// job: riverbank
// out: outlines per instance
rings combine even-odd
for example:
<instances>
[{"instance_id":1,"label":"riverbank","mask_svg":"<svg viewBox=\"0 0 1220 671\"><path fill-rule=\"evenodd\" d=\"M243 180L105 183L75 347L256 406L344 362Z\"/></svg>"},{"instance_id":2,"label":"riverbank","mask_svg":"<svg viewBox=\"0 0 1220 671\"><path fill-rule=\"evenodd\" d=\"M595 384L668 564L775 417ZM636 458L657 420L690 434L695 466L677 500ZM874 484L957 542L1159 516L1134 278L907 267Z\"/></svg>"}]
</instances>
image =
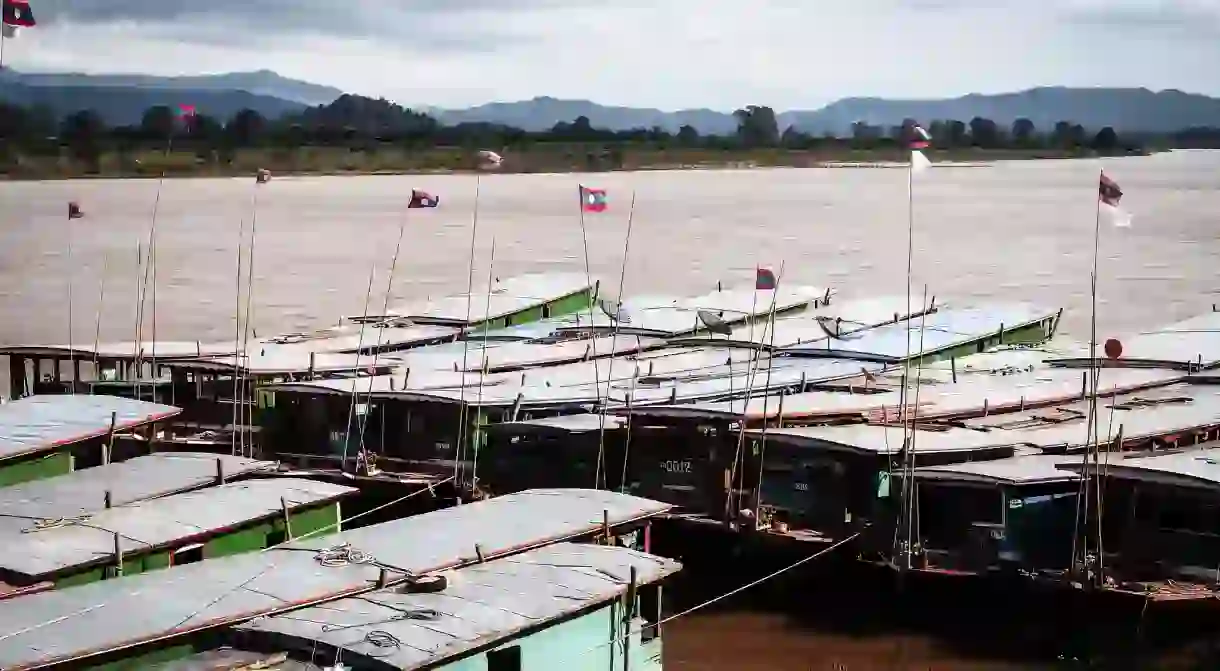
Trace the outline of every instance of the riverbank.
<instances>
[{"instance_id":1,"label":"riverbank","mask_svg":"<svg viewBox=\"0 0 1220 671\"><path fill-rule=\"evenodd\" d=\"M397 147L319 147L242 149L233 151L203 150L103 152L92 162L78 160L65 151L55 155L0 155L0 180L42 180L88 178L131 178L168 176L191 177L217 177L251 175L259 169L268 169L275 175L339 175L448 174L478 170L474 150L459 148L408 149ZM770 149L722 150L699 148L590 148L568 145L537 145L507 152L498 173L564 173L687 169L737 169L791 167L879 168L896 167L907 161L905 152L891 148L879 149L826 148L809 150ZM932 162L971 166L1009 160L1092 158L1100 154L1094 150L1030 149L970 149L928 150ZM1108 155L1148 155L1142 150Z\"/></svg>"}]
</instances>

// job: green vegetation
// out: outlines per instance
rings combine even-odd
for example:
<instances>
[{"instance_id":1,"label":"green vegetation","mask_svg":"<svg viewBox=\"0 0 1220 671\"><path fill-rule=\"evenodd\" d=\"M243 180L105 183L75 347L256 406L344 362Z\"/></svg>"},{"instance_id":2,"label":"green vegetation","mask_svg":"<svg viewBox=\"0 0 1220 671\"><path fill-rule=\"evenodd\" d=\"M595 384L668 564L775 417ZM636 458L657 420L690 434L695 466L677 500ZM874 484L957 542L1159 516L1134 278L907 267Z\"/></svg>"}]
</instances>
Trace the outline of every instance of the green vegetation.
<instances>
[{"instance_id":1,"label":"green vegetation","mask_svg":"<svg viewBox=\"0 0 1220 671\"><path fill-rule=\"evenodd\" d=\"M857 122L850 138L808 135L792 127L781 132L772 108L752 105L737 111L738 131L731 136L704 136L688 125L674 133L658 128L614 132L593 127L584 116L537 134L496 124L472 123L446 127L429 116L383 101L345 94L330 104L270 120L247 108L223 121L201 114L182 120L167 106L150 107L139 125L108 127L93 110L80 110L57 120L46 108L25 108L0 102L0 176L31 179L86 176L222 175L249 174L262 167L276 173L353 173L444 172L477 169L477 151L490 149L506 156L501 170L515 172L590 171L695 167L811 166L826 162L902 161L915 119L890 129ZM991 120L977 117L967 122L952 119L926 122L934 141L928 155L934 160L979 160L1085 156L1142 153L1158 147L1215 141L1220 132L1203 128L1166 138L1119 136L1112 127L1091 131L1067 120L1041 130L1024 118L1004 129Z\"/></svg>"}]
</instances>

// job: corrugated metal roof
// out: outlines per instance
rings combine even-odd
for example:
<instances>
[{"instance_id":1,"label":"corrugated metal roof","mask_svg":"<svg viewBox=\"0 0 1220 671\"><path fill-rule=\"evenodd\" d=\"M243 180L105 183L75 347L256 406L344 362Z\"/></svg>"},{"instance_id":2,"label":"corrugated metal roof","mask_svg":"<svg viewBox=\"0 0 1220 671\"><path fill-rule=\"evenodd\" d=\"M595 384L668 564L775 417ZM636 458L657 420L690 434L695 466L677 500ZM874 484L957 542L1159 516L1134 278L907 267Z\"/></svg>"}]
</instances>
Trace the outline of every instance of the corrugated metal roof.
<instances>
[{"instance_id":1,"label":"corrugated metal roof","mask_svg":"<svg viewBox=\"0 0 1220 671\"><path fill-rule=\"evenodd\" d=\"M1179 368L1184 369L1188 367L1209 369L1220 366L1220 312L1213 311L1157 329L1118 339L1122 345L1122 355L1117 361L1107 361L1107 365L1150 366ZM1071 366L1090 365L1086 352L1078 356L1056 359L1052 363ZM1105 357L1099 346L1098 358Z\"/></svg>"},{"instance_id":2,"label":"corrugated metal roof","mask_svg":"<svg viewBox=\"0 0 1220 671\"><path fill-rule=\"evenodd\" d=\"M122 644L143 642L201 628L217 626L370 590L380 571L369 563L322 565L316 553L345 543L375 558L377 562L419 575L475 562L479 551L488 559L592 533L601 527L604 513L612 526L657 515L671 509L668 504L602 490L531 490L335 534L296 541L270 551L212 559L183 566L22 597L20 608L0 608L0 656L0 668L26 668L78 659Z\"/></svg>"},{"instance_id":3,"label":"corrugated metal roof","mask_svg":"<svg viewBox=\"0 0 1220 671\"><path fill-rule=\"evenodd\" d=\"M919 480L960 482L993 485L1022 485L1079 480L1079 475L1059 466L1072 461L1071 457L1060 455L1026 454L1006 458L933 466L914 468L914 477Z\"/></svg>"},{"instance_id":4,"label":"corrugated metal roof","mask_svg":"<svg viewBox=\"0 0 1220 671\"><path fill-rule=\"evenodd\" d=\"M767 440L797 445L802 447L845 450L864 453L893 454L901 451L904 443L904 427L867 425L856 425L779 428L770 428L764 431L757 429L746 431L751 438L761 438L765 435ZM1017 444L1003 435L998 435L994 432L983 432L966 429L949 429L942 431L917 430L914 435L914 451L922 454L957 452L963 453L986 448L1011 446Z\"/></svg>"},{"instance_id":5,"label":"corrugated metal roof","mask_svg":"<svg viewBox=\"0 0 1220 671\"><path fill-rule=\"evenodd\" d=\"M67 358L71 355L78 358L91 360L95 357L106 359L132 359L139 355L146 359L152 359L154 352L158 361L206 356L232 355L238 348L234 342L209 343L178 341L142 341L138 344L134 341L112 343L101 343L97 346L80 344L69 347L65 345L19 345L0 347L0 356L12 354L18 355Z\"/></svg>"},{"instance_id":6,"label":"corrugated metal roof","mask_svg":"<svg viewBox=\"0 0 1220 671\"><path fill-rule=\"evenodd\" d=\"M676 343L702 343L710 341L729 342L741 346L760 346L779 349L828 340L827 332L819 325L818 318L839 321L842 334L859 333L925 312L917 303L908 310L908 302L905 296L884 296L880 297L848 300L837 300L828 305L775 319L774 328L762 323L739 324L733 327L732 334L726 337L708 333L672 341Z\"/></svg>"},{"instance_id":7,"label":"corrugated metal roof","mask_svg":"<svg viewBox=\"0 0 1220 671\"><path fill-rule=\"evenodd\" d=\"M615 413L649 417L734 419L746 414L748 420L774 419L780 417L781 409L784 418L805 418L823 415L844 415L859 414L862 421L867 413L896 403L898 394L894 392L853 394L844 392L815 391L785 395L753 396L748 401L741 399L726 401L695 403L672 405L666 404L635 406L629 411L625 408L616 408Z\"/></svg>"},{"instance_id":8,"label":"corrugated metal roof","mask_svg":"<svg viewBox=\"0 0 1220 671\"><path fill-rule=\"evenodd\" d=\"M783 352L796 355L850 358L896 363L906 359L909 339L912 358L945 350L997 334L1003 328L1006 332L1055 316L1057 311L1024 304L1005 305L1004 304L970 308L948 308L915 320L880 327L862 333L856 338L823 341L786 348Z\"/></svg>"},{"instance_id":9,"label":"corrugated metal roof","mask_svg":"<svg viewBox=\"0 0 1220 671\"><path fill-rule=\"evenodd\" d=\"M1211 490L1220 489L1220 447L1212 445L1198 449L1190 449L1169 454L1151 455L1125 455L1105 453L1101 455L1100 467L1106 476L1118 479L1141 481L1175 487L1201 488ZM1082 468L1079 458L1061 465L1063 469L1079 472Z\"/></svg>"},{"instance_id":10,"label":"corrugated metal roof","mask_svg":"<svg viewBox=\"0 0 1220 671\"><path fill-rule=\"evenodd\" d=\"M79 395L36 395L0 404L0 460L44 451L108 434L113 416L116 430L126 430L177 415L182 409L171 406L114 396Z\"/></svg>"},{"instance_id":11,"label":"corrugated metal roof","mask_svg":"<svg viewBox=\"0 0 1220 671\"><path fill-rule=\"evenodd\" d=\"M440 298L390 307L389 316L405 317L418 323L434 323L456 325L472 324L500 317L537 306L593 288L593 284L584 274L566 273L534 273L498 280L489 288L485 280L469 293L463 292Z\"/></svg>"},{"instance_id":12,"label":"corrugated metal roof","mask_svg":"<svg viewBox=\"0 0 1220 671\"><path fill-rule=\"evenodd\" d=\"M217 461L221 464L225 476L231 478L255 472L273 470L276 462L260 461L238 456L183 452L149 454L124 461L80 470L54 477L7 486L0 489L0 515L48 519L73 517L103 509L108 491L115 506L208 486L217 482Z\"/></svg>"},{"instance_id":13,"label":"corrugated metal roof","mask_svg":"<svg viewBox=\"0 0 1220 671\"><path fill-rule=\"evenodd\" d=\"M625 427L626 422L625 418L612 415L604 415L589 413L580 414L566 415L515 422L507 422L489 425L492 431L500 431L510 433L529 433L550 432L572 434L599 432L603 426L603 416L605 430L612 431Z\"/></svg>"},{"instance_id":14,"label":"corrugated metal roof","mask_svg":"<svg viewBox=\"0 0 1220 671\"><path fill-rule=\"evenodd\" d=\"M228 371L239 370L254 375L285 375L289 374L358 372L372 369L383 372L396 366L395 361L382 357L328 352L316 353L298 345L261 344L243 356L206 357L174 362L175 367L188 370L197 369Z\"/></svg>"},{"instance_id":15,"label":"corrugated metal roof","mask_svg":"<svg viewBox=\"0 0 1220 671\"><path fill-rule=\"evenodd\" d=\"M296 478L273 478L239 482L98 510L80 518L56 519L13 517L6 511L0 511L0 541L7 550L0 556L0 568L37 579L59 571L85 565L113 556L114 538L117 533L124 552L140 552L177 543L279 514L282 499L291 510L335 499L358 491L350 487Z\"/></svg>"},{"instance_id":16,"label":"corrugated metal roof","mask_svg":"<svg viewBox=\"0 0 1220 671\"><path fill-rule=\"evenodd\" d=\"M1109 442L1117 438L1121 427L1124 442L1168 434L1185 433L1197 428L1220 424L1220 396L1212 395L1197 398L1191 403L1158 405L1111 412L1108 402L1098 402L1098 442ZM1039 447L1046 451L1062 452L1084 449L1087 443L1087 421L1081 419L1056 425L1007 431L1022 443Z\"/></svg>"},{"instance_id":17,"label":"corrugated metal roof","mask_svg":"<svg viewBox=\"0 0 1220 671\"><path fill-rule=\"evenodd\" d=\"M706 331L705 326L697 320L697 311L704 310L716 314L729 325L769 314L774 292L776 313L799 309L836 292L830 289L808 286L783 286L777 291L756 291L751 288L732 288L693 297L639 297L623 301L622 310L631 321L619 323L620 334L643 334L667 337ZM595 309L591 324L598 328L612 328L615 323L603 312ZM590 324L587 312L578 323L557 328L559 333L588 329Z\"/></svg>"},{"instance_id":18,"label":"corrugated metal roof","mask_svg":"<svg viewBox=\"0 0 1220 671\"><path fill-rule=\"evenodd\" d=\"M460 332L457 328L437 325L420 325L379 327L374 325L346 324L341 326L311 332L282 334L269 338L261 339L252 349L273 345L287 346L307 352L350 354L362 353L370 354L379 349L392 349L456 338Z\"/></svg>"},{"instance_id":19,"label":"corrugated metal roof","mask_svg":"<svg viewBox=\"0 0 1220 671\"><path fill-rule=\"evenodd\" d=\"M634 568L638 584L654 583L680 570L681 565L671 560L620 547L564 543L452 572L446 590L429 594L405 594L391 589L272 617L260 618L238 628L273 641L293 639L295 649L310 649L317 643L338 647L344 660L354 661L364 657L367 662L407 671L453 659L483 646L621 597L627 591ZM368 643L367 635L374 630L393 635L395 643L385 648ZM555 666L581 665L579 660L555 660ZM612 642L613 633L606 631L606 644Z\"/></svg>"}]
</instances>

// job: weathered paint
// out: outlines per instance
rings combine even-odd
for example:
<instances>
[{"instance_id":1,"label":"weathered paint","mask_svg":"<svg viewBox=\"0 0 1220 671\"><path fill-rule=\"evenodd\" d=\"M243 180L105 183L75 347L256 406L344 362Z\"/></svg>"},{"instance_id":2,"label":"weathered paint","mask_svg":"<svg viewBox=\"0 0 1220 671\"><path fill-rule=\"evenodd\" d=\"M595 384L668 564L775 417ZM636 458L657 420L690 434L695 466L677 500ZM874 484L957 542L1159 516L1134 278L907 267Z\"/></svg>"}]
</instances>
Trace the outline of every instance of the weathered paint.
<instances>
[{"instance_id":1,"label":"weathered paint","mask_svg":"<svg viewBox=\"0 0 1220 671\"><path fill-rule=\"evenodd\" d=\"M288 540L282 517L278 516L227 531L203 541L203 558L208 559L261 550ZM290 512L292 536L321 535L340 531L341 509L338 500L323 505L304 508ZM142 553L133 551L124 554L123 575L131 575L170 567L174 551L201 541L193 541L171 548ZM83 570L71 571L55 579L55 588L63 588L115 577L113 567L107 566L94 566Z\"/></svg>"},{"instance_id":2,"label":"weathered paint","mask_svg":"<svg viewBox=\"0 0 1220 671\"><path fill-rule=\"evenodd\" d=\"M73 459L69 451L65 450L35 456L30 458L0 461L0 487L62 475L72 472L73 468Z\"/></svg>"}]
</instances>

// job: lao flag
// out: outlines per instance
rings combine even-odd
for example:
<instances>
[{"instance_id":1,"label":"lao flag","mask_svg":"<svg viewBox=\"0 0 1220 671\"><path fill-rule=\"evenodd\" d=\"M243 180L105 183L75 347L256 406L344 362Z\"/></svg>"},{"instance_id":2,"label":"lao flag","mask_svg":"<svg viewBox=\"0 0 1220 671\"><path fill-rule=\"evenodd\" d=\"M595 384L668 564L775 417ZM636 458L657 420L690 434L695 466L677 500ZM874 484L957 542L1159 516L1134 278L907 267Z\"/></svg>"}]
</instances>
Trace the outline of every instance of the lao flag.
<instances>
[{"instance_id":1,"label":"lao flag","mask_svg":"<svg viewBox=\"0 0 1220 671\"><path fill-rule=\"evenodd\" d=\"M582 185L579 188L582 212L602 212L606 210L608 206L607 194L604 189L599 189L589 188Z\"/></svg>"}]
</instances>

